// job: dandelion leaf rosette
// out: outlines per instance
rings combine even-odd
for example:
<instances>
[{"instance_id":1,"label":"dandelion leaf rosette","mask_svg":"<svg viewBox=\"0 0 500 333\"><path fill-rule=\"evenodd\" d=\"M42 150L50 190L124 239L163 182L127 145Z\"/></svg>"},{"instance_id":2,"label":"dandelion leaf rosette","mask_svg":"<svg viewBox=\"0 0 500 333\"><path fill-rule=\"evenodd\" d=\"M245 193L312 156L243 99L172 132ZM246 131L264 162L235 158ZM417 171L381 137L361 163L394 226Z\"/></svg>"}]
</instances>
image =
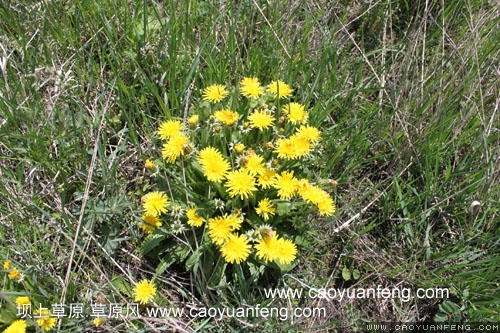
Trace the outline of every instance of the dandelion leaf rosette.
<instances>
[{"instance_id":1,"label":"dandelion leaf rosette","mask_svg":"<svg viewBox=\"0 0 500 333\"><path fill-rule=\"evenodd\" d=\"M148 156L148 169L156 189L142 196L141 228L147 235L142 248L144 254L155 254L163 257L161 272L170 264L183 263L188 270L202 268L206 273L221 271L215 262L224 262L223 268L233 265L246 265L253 272L263 272L258 267L270 266L284 270L292 269L298 255L295 239L304 233L309 223L295 223L313 212L322 217L331 217L335 212L334 200L326 187L311 176L321 149L321 131L308 123L309 112L306 106L293 100L293 88L279 79L263 86L258 78L243 78L236 87L231 87L221 84L212 84L200 90L199 101L193 102L186 117L161 120L158 129L158 158Z\"/></svg>"}]
</instances>

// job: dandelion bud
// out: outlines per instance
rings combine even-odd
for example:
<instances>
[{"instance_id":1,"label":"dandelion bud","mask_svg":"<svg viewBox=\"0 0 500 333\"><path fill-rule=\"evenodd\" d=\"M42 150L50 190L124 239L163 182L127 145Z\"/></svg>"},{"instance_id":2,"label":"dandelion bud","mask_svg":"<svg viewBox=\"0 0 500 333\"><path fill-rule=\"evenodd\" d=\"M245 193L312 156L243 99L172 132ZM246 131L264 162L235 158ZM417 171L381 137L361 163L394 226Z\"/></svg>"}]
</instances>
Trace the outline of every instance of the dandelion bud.
<instances>
[{"instance_id":1,"label":"dandelion bud","mask_svg":"<svg viewBox=\"0 0 500 333\"><path fill-rule=\"evenodd\" d=\"M264 224L266 225L262 225L259 229L258 227L258 232L262 238L266 236L270 238L274 237L275 235L276 234L268 224Z\"/></svg>"},{"instance_id":2,"label":"dandelion bud","mask_svg":"<svg viewBox=\"0 0 500 333\"><path fill-rule=\"evenodd\" d=\"M241 143L237 143L239 144L235 144L234 147L235 151L239 154L240 154L244 151L245 147L245 145Z\"/></svg>"},{"instance_id":3,"label":"dandelion bud","mask_svg":"<svg viewBox=\"0 0 500 333\"><path fill-rule=\"evenodd\" d=\"M247 157L250 157L256 154L254 150L253 149L249 149L246 154Z\"/></svg>"},{"instance_id":4,"label":"dandelion bud","mask_svg":"<svg viewBox=\"0 0 500 333\"><path fill-rule=\"evenodd\" d=\"M330 179L328 181L329 184L335 187L338 186L338 182L336 180Z\"/></svg>"},{"instance_id":5,"label":"dandelion bud","mask_svg":"<svg viewBox=\"0 0 500 333\"><path fill-rule=\"evenodd\" d=\"M153 170L155 166L153 162L149 159L146 159L145 164L146 169L151 170Z\"/></svg>"},{"instance_id":6,"label":"dandelion bud","mask_svg":"<svg viewBox=\"0 0 500 333\"><path fill-rule=\"evenodd\" d=\"M199 116L197 115L193 115L187 120L189 125L191 128L195 128L198 125L199 121Z\"/></svg>"}]
</instances>

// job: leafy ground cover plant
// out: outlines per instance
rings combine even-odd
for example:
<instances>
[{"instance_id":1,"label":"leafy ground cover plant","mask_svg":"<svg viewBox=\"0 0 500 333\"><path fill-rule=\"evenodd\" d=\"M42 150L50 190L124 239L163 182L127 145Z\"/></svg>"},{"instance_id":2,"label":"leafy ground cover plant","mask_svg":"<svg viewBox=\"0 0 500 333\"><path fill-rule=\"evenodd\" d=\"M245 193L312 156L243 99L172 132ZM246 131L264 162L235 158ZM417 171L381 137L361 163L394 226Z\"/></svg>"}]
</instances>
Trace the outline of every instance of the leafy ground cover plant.
<instances>
[{"instance_id":1,"label":"leafy ground cover plant","mask_svg":"<svg viewBox=\"0 0 500 333\"><path fill-rule=\"evenodd\" d=\"M307 224L297 222L315 211L322 216L332 216L336 210L333 198L325 188L331 187L330 183L316 179L310 169L321 155L321 131L308 123L307 106L293 100L293 88L279 79L264 86L256 77L244 77L237 86L230 88L216 83L203 89L202 98L180 119L168 119L160 123L157 133L161 141L161 158L146 161L146 167L152 170L158 188L142 198L142 218L141 227L148 235L142 246L143 254L154 254L162 257L160 264L162 270L175 263L185 265L187 270L200 270L209 285L216 285L225 279L225 274L229 267L244 267L245 271L236 268L238 279L264 272L265 266L288 272L298 254L296 242L304 232Z\"/></svg>"}]
</instances>

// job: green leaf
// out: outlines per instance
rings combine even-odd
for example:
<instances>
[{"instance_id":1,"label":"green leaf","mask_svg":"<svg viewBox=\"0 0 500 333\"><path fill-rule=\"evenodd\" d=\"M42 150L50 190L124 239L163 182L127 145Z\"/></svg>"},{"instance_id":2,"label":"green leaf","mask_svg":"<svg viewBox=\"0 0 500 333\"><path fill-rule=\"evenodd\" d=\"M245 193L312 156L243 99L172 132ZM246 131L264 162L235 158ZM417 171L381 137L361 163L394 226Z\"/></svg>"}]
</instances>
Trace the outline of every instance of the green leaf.
<instances>
[{"instance_id":1,"label":"green leaf","mask_svg":"<svg viewBox=\"0 0 500 333\"><path fill-rule=\"evenodd\" d=\"M150 234L144 241L141 247L141 253L142 255L146 255L158 246L166 237L166 235L162 234Z\"/></svg>"},{"instance_id":2,"label":"green leaf","mask_svg":"<svg viewBox=\"0 0 500 333\"><path fill-rule=\"evenodd\" d=\"M247 261L248 266L251 276L253 276L253 277L262 275L265 269L265 266L259 263L255 263L255 262L248 260L250 261Z\"/></svg>"},{"instance_id":3,"label":"green leaf","mask_svg":"<svg viewBox=\"0 0 500 333\"><path fill-rule=\"evenodd\" d=\"M277 201L276 204L276 214L281 215L285 215L289 213L290 213L291 207L292 206L290 202L286 201Z\"/></svg>"},{"instance_id":4,"label":"green leaf","mask_svg":"<svg viewBox=\"0 0 500 333\"><path fill-rule=\"evenodd\" d=\"M160 275L164 273L173 262L169 261L168 261L164 258L162 258L160 262L157 266L155 272L158 275Z\"/></svg>"},{"instance_id":5,"label":"green leaf","mask_svg":"<svg viewBox=\"0 0 500 333\"><path fill-rule=\"evenodd\" d=\"M114 276L111 281L112 285L122 293L130 297L134 296L133 295L133 289L129 282L127 281L123 278L119 276Z\"/></svg>"},{"instance_id":6,"label":"green leaf","mask_svg":"<svg viewBox=\"0 0 500 333\"><path fill-rule=\"evenodd\" d=\"M345 266L344 267L342 270L342 276L345 281L349 281L351 278L351 273L349 269Z\"/></svg>"},{"instance_id":7,"label":"green leaf","mask_svg":"<svg viewBox=\"0 0 500 333\"><path fill-rule=\"evenodd\" d=\"M352 273L353 279L358 280L360 277L360 271L358 269L354 269Z\"/></svg>"},{"instance_id":8,"label":"green leaf","mask_svg":"<svg viewBox=\"0 0 500 333\"><path fill-rule=\"evenodd\" d=\"M197 248L187 260L185 265L187 270L190 271L196 263L200 261L200 258L203 252L204 246Z\"/></svg>"},{"instance_id":9,"label":"green leaf","mask_svg":"<svg viewBox=\"0 0 500 333\"><path fill-rule=\"evenodd\" d=\"M291 270L292 270L295 265L293 263L289 264L283 264L278 261L274 263L278 266L281 271L285 273L290 271Z\"/></svg>"},{"instance_id":10,"label":"green leaf","mask_svg":"<svg viewBox=\"0 0 500 333\"><path fill-rule=\"evenodd\" d=\"M169 266L175 263L182 263L187 257L189 253L189 248L173 240L164 246L163 256L162 261L165 261L165 264Z\"/></svg>"},{"instance_id":11,"label":"green leaf","mask_svg":"<svg viewBox=\"0 0 500 333\"><path fill-rule=\"evenodd\" d=\"M448 316L442 313L437 313L434 318L435 321L438 322L447 322L448 320Z\"/></svg>"}]
</instances>

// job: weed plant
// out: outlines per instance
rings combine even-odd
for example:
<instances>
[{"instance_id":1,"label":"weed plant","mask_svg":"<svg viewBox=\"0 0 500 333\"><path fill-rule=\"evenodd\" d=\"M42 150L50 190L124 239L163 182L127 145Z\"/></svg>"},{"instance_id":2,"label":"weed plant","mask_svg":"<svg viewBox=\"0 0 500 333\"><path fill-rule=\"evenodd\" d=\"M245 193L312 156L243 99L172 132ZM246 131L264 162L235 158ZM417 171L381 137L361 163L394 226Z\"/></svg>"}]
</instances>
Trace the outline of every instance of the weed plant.
<instances>
[{"instance_id":1,"label":"weed plant","mask_svg":"<svg viewBox=\"0 0 500 333\"><path fill-rule=\"evenodd\" d=\"M499 4L494 1L323 1L156 1L84 0L76 2L19 0L0 3L0 300L0 330L48 329L61 332L100 331L260 331L358 332L371 322L500 322L498 281L500 184L499 175ZM297 221L304 225L294 265L274 276L262 274L249 285L232 279L230 283L211 285L186 268L185 261L144 255L145 234L141 198L156 190L157 176L144 166L148 158L168 167L158 150L158 129L162 122L204 113L198 107L209 84L237 87L243 78L256 77L265 84L281 80L293 88L293 100L308 107L308 124L321 131L322 153L307 165L308 179L324 187L338 208L333 215L309 211ZM300 317L192 317L188 309L253 307L326 309L320 316ZM314 298L305 296L311 290L378 288L430 290L430 297L405 300L400 297ZM154 281L155 296L132 315L94 322L90 306L135 303L139 281ZM265 294L267 288L299 288L304 297L272 298ZM145 315L146 307L187 309L182 315L153 317ZM33 314L51 311L50 318L19 318L16 303L30 306ZM82 316L55 316L78 310L81 303ZM234 206L252 211L256 203ZM228 102L242 97L232 90ZM234 261L225 267L239 267ZM445 298L438 291L449 290Z\"/></svg>"}]
</instances>

